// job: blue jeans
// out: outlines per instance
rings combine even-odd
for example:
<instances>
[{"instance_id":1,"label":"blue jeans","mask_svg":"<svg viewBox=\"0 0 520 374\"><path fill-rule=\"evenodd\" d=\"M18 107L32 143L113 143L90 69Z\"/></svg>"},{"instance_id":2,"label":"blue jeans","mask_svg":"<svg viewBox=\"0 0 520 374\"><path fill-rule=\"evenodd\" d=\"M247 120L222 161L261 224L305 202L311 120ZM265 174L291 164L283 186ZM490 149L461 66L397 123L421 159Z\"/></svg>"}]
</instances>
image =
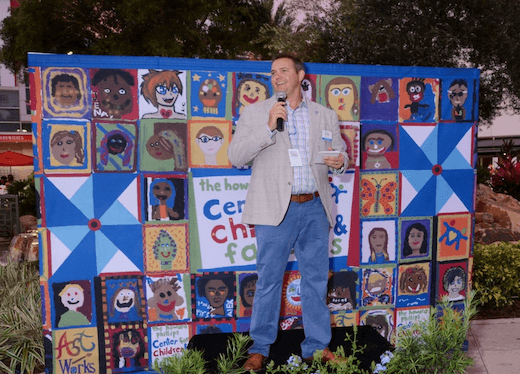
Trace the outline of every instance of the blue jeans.
<instances>
[{"instance_id":1,"label":"blue jeans","mask_svg":"<svg viewBox=\"0 0 520 374\"><path fill-rule=\"evenodd\" d=\"M302 315L305 334L305 338L301 345L302 357L311 357L315 350L321 350L327 347L331 338L330 313L326 304L326 299L329 264L328 246L329 240L329 222L319 197L305 203L291 202L285 217L281 224L277 226L255 225L258 249L257 254L257 269L259 278L256 286L250 331L250 335L254 341L249 352L269 356L270 345L276 340L279 323L283 278L290 252L294 247L301 276L301 291Z\"/></svg>"}]
</instances>

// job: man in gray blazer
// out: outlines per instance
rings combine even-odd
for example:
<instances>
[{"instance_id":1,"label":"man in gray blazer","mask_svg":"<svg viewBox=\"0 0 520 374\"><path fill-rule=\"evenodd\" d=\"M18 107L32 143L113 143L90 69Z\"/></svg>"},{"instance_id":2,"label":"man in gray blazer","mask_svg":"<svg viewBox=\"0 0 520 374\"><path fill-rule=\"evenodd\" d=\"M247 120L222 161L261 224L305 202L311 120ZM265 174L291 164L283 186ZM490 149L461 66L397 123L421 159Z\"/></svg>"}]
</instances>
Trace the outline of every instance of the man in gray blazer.
<instances>
[{"instance_id":1,"label":"man in gray blazer","mask_svg":"<svg viewBox=\"0 0 520 374\"><path fill-rule=\"evenodd\" d=\"M291 54L278 55L272 62L271 81L275 92L286 92L286 101L277 101L276 96L259 103L245 107L238 121L235 134L228 148L228 157L233 165L240 166L253 161L252 172L242 218L243 223L254 225L257 241L257 263L258 279L256 287L250 333L254 342L249 351L250 355L244 366L245 370L261 371L271 345L277 336L283 278L290 252L294 247L301 276L301 299L303 323L306 337L301 346L303 359L311 359L316 350L324 350L321 359L325 361L337 359L327 347L331 338L330 317L326 302L326 298L329 263L329 228L333 224L331 212L331 190L328 179L328 170L341 174L347 167L348 161L335 112L305 98L301 92L301 83L305 75L303 63ZM320 163L318 151L340 151L340 153L323 157ZM284 131L277 131L277 118L284 119Z\"/></svg>"}]
</instances>

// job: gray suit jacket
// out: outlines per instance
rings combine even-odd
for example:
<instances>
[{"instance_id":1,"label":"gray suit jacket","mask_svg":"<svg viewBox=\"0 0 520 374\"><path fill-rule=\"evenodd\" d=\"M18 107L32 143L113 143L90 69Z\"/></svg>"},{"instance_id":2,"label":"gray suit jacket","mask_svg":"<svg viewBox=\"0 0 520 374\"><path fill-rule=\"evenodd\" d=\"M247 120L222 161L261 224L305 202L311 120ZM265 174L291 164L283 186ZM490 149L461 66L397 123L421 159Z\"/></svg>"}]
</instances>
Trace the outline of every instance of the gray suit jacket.
<instances>
[{"instance_id":1,"label":"gray suit jacket","mask_svg":"<svg viewBox=\"0 0 520 374\"><path fill-rule=\"evenodd\" d=\"M291 147L290 141L287 131L278 132L271 138L267 125L269 117L269 111L277 100L274 96L264 101L245 107L237 123L236 131L228 148L228 157L231 163L236 166L242 166L253 160L252 172L241 222L249 224L276 225L281 223L289 206L293 180L293 172L290 163L288 151ZM327 214L330 224L333 225L331 211L331 191L328 179L328 165L313 163L318 152L327 150L330 145L335 150L345 151L345 144L341 137L337 115L334 111L314 102L308 100L310 124L310 153L311 167L322 202ZM332 132L332 141L322 140L324 130Z\"/></svg>"}]
</instances>

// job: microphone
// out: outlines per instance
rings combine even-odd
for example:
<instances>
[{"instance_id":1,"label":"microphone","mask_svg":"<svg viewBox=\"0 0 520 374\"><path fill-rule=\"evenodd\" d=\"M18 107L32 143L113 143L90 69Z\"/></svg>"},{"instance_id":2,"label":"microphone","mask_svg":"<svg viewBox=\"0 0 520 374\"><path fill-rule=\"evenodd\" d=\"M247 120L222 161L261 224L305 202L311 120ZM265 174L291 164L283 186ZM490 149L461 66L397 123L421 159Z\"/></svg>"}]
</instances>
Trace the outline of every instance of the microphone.
<instances>
[{"instance_id":1,"label":"microphone","mask_svg":"<svg viewBox=\"0 0 520 374\"><path fill-rule=\"evenodd\" d=\"M278 102L285 102L287 96L286 92L280 91L281 92L276 92L276 97ZM277 129L279 132L283 132L284 130L284 122L283 118L277 118Z\"/></svg>"}]
</instances>

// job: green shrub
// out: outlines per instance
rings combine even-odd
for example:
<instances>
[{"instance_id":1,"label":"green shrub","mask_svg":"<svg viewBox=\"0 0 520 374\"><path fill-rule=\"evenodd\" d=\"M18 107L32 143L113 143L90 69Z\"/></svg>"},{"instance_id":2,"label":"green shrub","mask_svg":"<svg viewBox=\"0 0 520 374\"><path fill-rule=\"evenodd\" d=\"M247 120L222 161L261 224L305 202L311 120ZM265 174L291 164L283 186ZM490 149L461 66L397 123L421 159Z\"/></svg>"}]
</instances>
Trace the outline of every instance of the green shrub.
<instances>
[{"instance_id":1,"label":"green shrub","mask_svg":"<svg viewBox=\"0 0 520 374\"><path fill-rule=\"evenodd\" d=\"M491 173L488 167L478 165L477 168L477 183L480 184L484 184L488 186L491 184Z\"/></svg>"},{"instance_id":2,"label":"green shrub","mask_svg":"<svg viewBox=\"0 0 520 374\"><path fill-rule=\"evenodd\" d=\"M0 266L0 372L8 374L21 373L31 373L43 371L44 358L43 337L41 311L41 299L39 283L38 263L26 262L21 263L10 263L4 267Z\"/></svg>"},{"instance_id":3,"label":"green shrub","mask_svg":"<svg viewBox=\"0 0 520 374\"><path fill-rule=\"evenodd\" d=\"M206 367L207 362L204 360L203 353L197 350L186 349L181 356L172 356L166 358L159 363L155 363L153 369L160 373L169 374L204 374L207 372Z\"/></svg>"},{"instance_id":4,"label":"green shrub","mask_svg":"<svg viewBox=\"0 0 520 374\"><path fill-rule=\"evenodd\" d=\"M7 189L9 194L18 195L19 214L20 216L27 215L31 215L36 216L37 212L36 201L36 192L34 176L34 171L27 179L19 180L14 181Z\"/></svg>"},{"instance_id":5,"label":"green shrub","mask_svg":"<svg viewBox=\"0 0 520 374\"><path fill-rule=\"evenodd\" d=\"M477 294L477 299L482 306L486 306L501 307L513 304L512 296L520 296L520 245L503 242L499 244L484 245L476 244L474 248L473 277L473 286Z\"/></svg>"},{"instance_id":6,"label":"green shrub","mask_svg":"<svg viewBox=\"0 0 520 374\"><path fill-rule=\"evenodd\" d=\"M475 292L470 292L464 304L462 312L452 308L452 303L445 298L438 304L438 309L432 308L430 316L428 320L398 333L400 337L397 341L395 349L391 358L386 366L378 365L373 373L398 374L424 374L428 373L445 374L463 374L473 362L472 358L466 355L464 349L464 343L466 339L471 319L476 313L476 307Z\"/></svg>"},{"instance_id":7,"label":"green shrub","mask_svg":"<svg viewBox=\"0 0 520 374\"><path fill-rule=\"evenodd\" d=\"M505 193L519 200L520 200L520 152L515 150L515 147L512 139L508 139L503 142L501 149L502 156L498 161L496 170L491 176L491 185L494 191L498 193Z\"/></svg>"}]
</instances>

